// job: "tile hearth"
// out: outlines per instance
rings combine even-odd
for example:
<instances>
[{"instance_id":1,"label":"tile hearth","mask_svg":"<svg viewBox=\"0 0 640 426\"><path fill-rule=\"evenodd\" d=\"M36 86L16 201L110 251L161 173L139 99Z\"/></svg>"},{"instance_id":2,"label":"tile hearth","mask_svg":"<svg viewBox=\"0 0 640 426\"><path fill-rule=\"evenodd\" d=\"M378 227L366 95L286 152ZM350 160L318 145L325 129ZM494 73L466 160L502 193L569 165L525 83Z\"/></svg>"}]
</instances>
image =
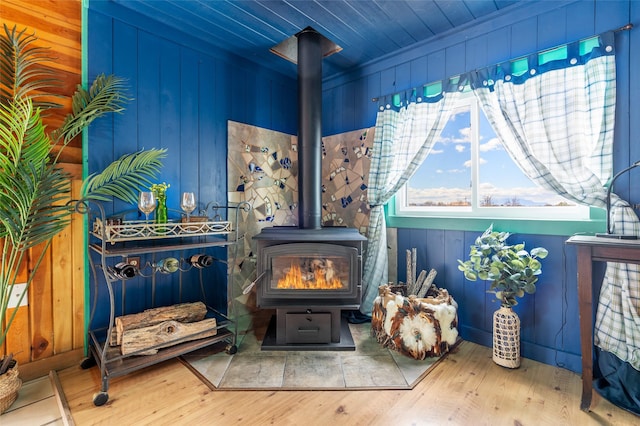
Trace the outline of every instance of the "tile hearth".
<instances>
[{"instance_id":1,"label":"tile hearth","mask_svg":"<svg viewBox=\"0 0 640 426\"><path fill-rule=\"evenodd\" d=\"M328 390L351 389L411 389L427 374L440 358L434 358L418 361L382 347L370 334L370 323L349 325L356 345L356 351L261 351L261 338L264 334L264 327L249 329L238 335L238 353L231 356L222 351L220 347L212 347L181 356L185 363L213 389L299 389Z\"/></svg>"}]
</instances>

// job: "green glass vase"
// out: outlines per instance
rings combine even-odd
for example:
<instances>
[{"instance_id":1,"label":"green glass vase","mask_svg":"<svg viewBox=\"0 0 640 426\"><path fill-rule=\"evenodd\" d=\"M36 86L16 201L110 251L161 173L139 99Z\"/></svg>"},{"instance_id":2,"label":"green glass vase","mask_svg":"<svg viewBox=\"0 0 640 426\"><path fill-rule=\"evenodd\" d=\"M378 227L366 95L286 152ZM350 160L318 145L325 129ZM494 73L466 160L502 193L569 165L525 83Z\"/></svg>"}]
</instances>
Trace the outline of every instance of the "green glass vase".
<instances>
[{"instance_id":1,"label":"green glass vase","mask_svg":"<svg viewBox=\"0 0 640 426\"><path fill-rule=\"evenodd\" d=\"M158 195L158 201L156 211L155 220L156 224L163 224L167 223L168 219L166 200L166 196ZM159 228L161 227L155 229L159 232L164 232L167 230L164 228Z\"/></svg>"}]
</instances>

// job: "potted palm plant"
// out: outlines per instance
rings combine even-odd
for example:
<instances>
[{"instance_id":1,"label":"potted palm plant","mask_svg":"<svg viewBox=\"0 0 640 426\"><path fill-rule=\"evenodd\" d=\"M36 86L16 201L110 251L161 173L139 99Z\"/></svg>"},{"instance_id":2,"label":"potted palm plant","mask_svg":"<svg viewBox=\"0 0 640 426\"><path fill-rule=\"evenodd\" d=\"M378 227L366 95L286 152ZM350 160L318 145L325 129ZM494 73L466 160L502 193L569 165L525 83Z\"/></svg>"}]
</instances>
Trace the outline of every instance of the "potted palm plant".
<instances>
[{"instance_id":1,"label":"potted palm plant","mask_svg":"<svg viewBox=\"0 0 640 426\"><path fill-rule=\"evenodd\" d=\"M26 259L27 250L37 245L44 244L43 255L53 238L69 224L73 210L64 203L70 192L70 175L62 169L59 163L60 154L69 143L96 119L110 113L122 112L128 99L125 94L125 83L123 79L112 76L99 75L88 90L79 86L72 98L72 112L67 115L60 128L49 131L43 124L42 117L50 108L59 107L51 90L59 83L51 68L46 67L46 63L52 61L47 49L34 45L37 36L4 26L4 32L0 37L0 70L0 181L0 348L4 342L18 310L8 308L21 265ZM162 164L161 159L167 155L161 148L124 155L99 175L90 176L83 184L83 197L89 199L112 200L114 196L129 202L136 202L137 188L132 182L142 185L149 185ZM0 357L0 414L14 401L20 386L16 363L11 353ZM42 260L42 256L32 260L26 282L28 289Z\"/></svg>"},{"instance_id":2,"label":"potted palm plant","mask_svg":"<svg viewBox=\"0 0 640 426\"><path fill-rule=\"evenodd\" d=\"M511 233L494 231L492 225L478 237L470 248L469 257L466 261L458 260L458 269L464 273L464 277L471 282L479 279L490 282L490 287L488 291L493 293L502 305L494 314L493 335L493 361L505 367L516 368L520 365L520 321L517 314L511 308L517 304L517 298L522 297L526 294L533 294L536 290L536 284L542 271L542 265L540 261L548 255L548 251L542 247L537 247L527 251L524 243L511 245L506 242Z\"/></svg>"}]
</instances>

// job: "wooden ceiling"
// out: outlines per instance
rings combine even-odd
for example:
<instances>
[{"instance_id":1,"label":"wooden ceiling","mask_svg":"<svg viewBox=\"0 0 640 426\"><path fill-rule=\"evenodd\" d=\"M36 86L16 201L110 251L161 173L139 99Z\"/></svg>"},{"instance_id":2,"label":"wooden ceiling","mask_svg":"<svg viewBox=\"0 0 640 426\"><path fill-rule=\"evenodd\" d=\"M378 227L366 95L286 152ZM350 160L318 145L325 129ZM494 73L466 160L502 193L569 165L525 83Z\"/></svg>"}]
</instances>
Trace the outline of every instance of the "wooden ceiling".
<instances>
[{"instance_id":1,"label":"wooden ceiling","mask_svg":"<svg viewBox=\"0 0 640 426\"><path fill-rule=\"evenodd\" d=\"M292 36L307 26L311 26L334 43L342 47L342 51L323 60L323 77L331 76L397 52L402 49L472 25L481 20L486 20L524 0L292 0L286 1L228 0L109 0L115 3L203 40L217 48L229 51L290 76L295 76L296 65L271 53L269 49Z\"/></svg>"}]
</instances>

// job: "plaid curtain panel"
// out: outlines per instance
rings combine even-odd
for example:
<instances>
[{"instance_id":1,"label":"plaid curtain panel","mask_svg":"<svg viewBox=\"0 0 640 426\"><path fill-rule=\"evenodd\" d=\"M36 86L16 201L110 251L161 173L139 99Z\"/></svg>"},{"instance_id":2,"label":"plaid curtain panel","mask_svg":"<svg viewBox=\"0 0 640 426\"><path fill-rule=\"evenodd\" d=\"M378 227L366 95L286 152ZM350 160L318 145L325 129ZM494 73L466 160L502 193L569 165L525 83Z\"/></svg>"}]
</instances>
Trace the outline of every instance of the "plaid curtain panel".
<instances>
[{"instance_id":1,"label":"plaid curtain panel","mask_svg":"<svg viewBox=\"0 0 640 426\"><path fill-rule=\"evenodd\" d=\"M541 186L577 203L600 207L606 207L606 192L604 185L612 172L612 158L615 106L615 56L601 56L582 65L550 71L530 78L520 84L498 79L491 87L477 87L474 91L487 117L506 150L527 176Z\"/></svg>"},{"instance_id":2,"label":"plaid curtain panel","mask_svg":"<svg viewBox=\"0 0 640 426\"><path fill-rule=\"evenodd\" d=\"M363 286L363 298L360 310L363 314L370 316L373 308L373 302L378 293L378 286L388 283L388 258L386 228L383 206L414 173L426 157L443 129L459 96L457 92L451 92L439 97L437 102L411 102L398 109L383 105L377 116L368 188L368 202L371 207L369 224L367 236L368 242L364 257Z\"/></svg>"},{"instance_id":3,"label":"plaid curtain panel","mask_svg":"<svg viewBox=\"0 0 640 426\"><path fill-rule=\"evenodd\" d=\"M640 371L640 265L619 263L608 263L601 288L596 316L594 343L603 350L610 352ZM617 233L640 236L640 224L634 211L625 200L615 199L612 210L614 229Z\"/></svg>"}]
</instances>

